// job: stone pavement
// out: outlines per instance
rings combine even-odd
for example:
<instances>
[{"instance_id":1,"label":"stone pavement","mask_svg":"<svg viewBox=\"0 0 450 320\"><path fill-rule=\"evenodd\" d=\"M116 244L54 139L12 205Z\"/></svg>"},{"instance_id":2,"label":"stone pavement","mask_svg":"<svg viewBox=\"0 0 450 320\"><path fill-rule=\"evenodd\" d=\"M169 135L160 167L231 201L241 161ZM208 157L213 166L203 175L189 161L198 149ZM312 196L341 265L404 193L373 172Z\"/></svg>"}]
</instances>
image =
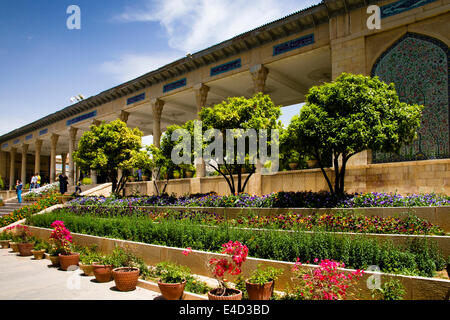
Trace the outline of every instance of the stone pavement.
<instances>
[{"instance_id":1,"label":"stone pavement","mask_svg":"<svg viewBox=\"0 0 450 320\"><path fill-rule=\"evenodd\" d=\"M97 283L94 277L83 276L80 269L73 271L63 271L57 268L51 267L51 263L48 259L38 260L34 260L33 256L29 257L23 257L19 256L10 249L0 249L0 300L149 300L160 299L160 294L152 291L137 287L136 290L129 292L121 292L116 290L114 281L106 283Z\"/></svg>"}]
</instances>

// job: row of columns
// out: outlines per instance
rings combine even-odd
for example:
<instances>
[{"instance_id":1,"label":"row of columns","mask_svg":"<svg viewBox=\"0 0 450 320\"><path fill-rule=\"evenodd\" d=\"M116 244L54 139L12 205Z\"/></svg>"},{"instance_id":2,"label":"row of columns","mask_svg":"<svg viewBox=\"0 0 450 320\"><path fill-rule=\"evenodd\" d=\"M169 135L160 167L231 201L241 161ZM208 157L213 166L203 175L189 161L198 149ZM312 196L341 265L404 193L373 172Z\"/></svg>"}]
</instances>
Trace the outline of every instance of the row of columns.
<instances>
[{"instance_id":1,"label":"row of columns","mask_svg":"<svg viewBox=\"0 0 450 320\"><path fill-rule=\"evenodd\" d=\"M75 167L73 157L73 153L76 149L76 139L78 128L69 127L69 149L67 154L61 154L62 160L62 173L65 174L65 166L67 155L69 158L69 170L68 175L70 184L75 184ZM153 142L156 147L160 148L161 130L161 117L164 105L164 101L160 99L153 99L151 102L153 117ZM250 72L252 77L255 93L265 91L265 84L269 70L264 66L260 64L250 68ZM50 160L50 182L56 181L56 166L57 144L60 136L56 134L52 134L50 138L51 145ZM194 90L195 94L197 111L199 113L206 104L207 99L210 88L204 84L201 83L194 86ZM40 159L43 140L35 140L35 172L40 172ZM22 148L21 180L25 182L26 178L26 158L28 150L28 145L23 143ZM11 165L10 166L10 186L15 186L14 166L17 149L13 147L10 152ZM205 176L205 164L203 159L199 158L195 160L197 175L198 179ZM129 113L122 110L118 117L122 121L127 123L129 117ZM97 176L95 171L91 171L91 178L96 184ZM92 125L98 125L101 123L99 120L93 120Z\"/></svg>"},{"instance_id":2,"label":"row of columns","mask_svg":"<svg viewBox=\"0 0 450 320\"><path fill-rule=\"evenodd\" d=\"M156 147L160 148L161 128L160 122L161 120L161 116L164 104L164 101L160 99L153 99L151 102L153 114L153 142ZM252 77L254 88L254 93L263 92L265 91L266 82L269 71L264 65L260 64L250 67L250 72ZM199 119L199 113L206 104L208 94L210 89L206 84L201 83L194 86L194 90L195 94L197 111L197 116ZM197 178L205 177L205 164L202 158L195 159Z\"/></svg>"}]
</instances>

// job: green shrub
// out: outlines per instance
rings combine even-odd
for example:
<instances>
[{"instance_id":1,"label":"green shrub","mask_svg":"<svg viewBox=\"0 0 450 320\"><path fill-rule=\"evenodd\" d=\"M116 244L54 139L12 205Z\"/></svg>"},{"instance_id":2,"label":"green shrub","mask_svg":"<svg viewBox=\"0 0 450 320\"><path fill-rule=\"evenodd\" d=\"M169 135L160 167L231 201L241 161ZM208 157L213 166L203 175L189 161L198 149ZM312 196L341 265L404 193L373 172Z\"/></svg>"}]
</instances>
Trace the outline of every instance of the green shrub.
<instances>
[{"instance_id":1,"label":"green shrub","mask_svg":"<svg viewBox=\"0 0 450 320\"><path fill-rule=\"evenodd\" d=\"M83 186L84 185L91 185L92 183L92 179L88 177L84 177L86 178L83 178L81 182Z\"/></svg>"},{"instance_id":2,"label":"green shrub","mask_svg":"<svg viewBox=\"0 0 450 320\"><path fill-rule=\"evenodd\" d=\"M179 265L169 262L162 262L157 264L154 271L154 275L159 278L162 283L180 283L186 280L191 273L190 269L185 266Z\"/></svg>"},{"instance_id":3,"label":"green shrub","mask_svg":"<svg viewBox=\"0 0 450 320\"><path fill-rule=\"evenodd\" d=\"M258 284L263 285L268 282L275 281L283 272L283 270L278 268L270 267L270 266L263 269L263 265L259 265L258 264L257 269L255 269L247 280L249 282L253 284Z\"/></svg>"},{"instance_id":4,"label":"green shrub","mask_svg":"<svg viewBox=\"0 0 450 320\"><path fill-rule=\"evenodd\" d=\"M145 217L132 216L128 217L114 217L106 218L76 215L64 210L60 210L42 215L30 216L26 222L32 225L48 228L54 220L62 220L72 232L134 241L152 244L183 248L190 247L197 250L221 252L221 244L227 242L231 239L246 244L249 249L249 256L259 258L286 261L296 261L297 256L303 263L312 261L316 258L320 260L331 259L345 263L346 267L356 269L365 269L371 265L378 265L382 271L425 276L433 276L436 271L445 268L445 261L436 244L428 240L410 242L402 246L397 247L390 241L379 241L375 239L358 237L356 238L328 233L280 232L271 230L267 231L252 231L236 228L229 228L225 224L214 227L207 227L187 221L162 221L158 223L154 223Z\"/></svg>"},{"instance_id":5,"label":"green shrub","mask_svg":"<svg viewBox=\"0 0 450 320\"><path fill-rule=\"evenodd\" d=\"M373 289L372 292L372 297L378 300L403 300L404 297L406 293L405 289L400 280L396 279L392 279L384 283L382 287L377 289Z\"/></svg>"}]
</instances>

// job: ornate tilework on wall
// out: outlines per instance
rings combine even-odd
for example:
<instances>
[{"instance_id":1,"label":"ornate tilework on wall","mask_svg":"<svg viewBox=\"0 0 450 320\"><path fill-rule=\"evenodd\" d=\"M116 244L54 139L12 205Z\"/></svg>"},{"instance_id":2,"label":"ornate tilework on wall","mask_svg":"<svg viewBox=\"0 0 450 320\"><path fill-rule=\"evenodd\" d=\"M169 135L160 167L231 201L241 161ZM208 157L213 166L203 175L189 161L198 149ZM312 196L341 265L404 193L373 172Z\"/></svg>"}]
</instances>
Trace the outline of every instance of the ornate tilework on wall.
<instances>
[{"instance_id":1,"label":"ornate tilework on wall","mask_svg":"<svg viewBox=\"0 0 450 320\"><path fill-rule=\"evenodd\" d=\"M449 141L449 48L444 43L432 38L417 34L407 33L385 52L377 61L372 70L372 75L377 75L382 80L388 83L394 83L401 102L422 104L425 106L422 117L421 127L418 131L418 139L410 145L403 146L398 154L373 152L373 163L385 162L443 158L450 158Z\"/></svg>"}]
</instances>

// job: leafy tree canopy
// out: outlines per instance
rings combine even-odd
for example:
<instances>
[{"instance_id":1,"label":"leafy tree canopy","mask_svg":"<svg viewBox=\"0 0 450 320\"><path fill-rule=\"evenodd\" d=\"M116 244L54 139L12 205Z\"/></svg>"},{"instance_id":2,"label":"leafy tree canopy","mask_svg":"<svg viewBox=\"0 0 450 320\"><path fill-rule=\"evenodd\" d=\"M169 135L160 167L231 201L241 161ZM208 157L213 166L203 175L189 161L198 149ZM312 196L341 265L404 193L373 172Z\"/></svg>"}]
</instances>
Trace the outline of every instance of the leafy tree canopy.
<instances>
[{"instance_id":1,"label":"leafy tree canopy","mask_svg":"<svg viewBox=\"0 0 450 320\"><path fill-rule=\"evenodd\" d=\"M91 125L90 130L83 133L78 144L78 148L74 153L74 160L83 170L94 170L106 173L112 184L112 189L113 193L120 193L123 189L127 179L129 170L133 168L136 160L134 157L141 147L141 140L143 133L137 128L132 129L128 128L126 124L120 120L115 120L109 123L103 123L97 126ZM123 170L123 174L121 179L118 184L118 170Z\"/></svg>"},{"instance_id":2,"label":"leafy tree canopy","mask_svg":"<svg viewBox=\"0 0 450 320\"><path fill-rule=\"evenodd\" d=\"M412 142L420 125L421 114L423 107L416 104L412 105L400 102L393 83L389 84L380 81L378 77L373 77L343 73L334 82L312 87L306 97L307 104L301 109L300 115L294 116L286 131L284 142L288 147L303 153L309 154L318 160L331 192L344 193L344 181L346 164L350 157L362 151L369 149L376 151L397 152L403 144ZM325 164L324 159L332 155L335 174L334 188L324 169ZM342 161L340 168L338 158Z\"/></svg>"}]
</instances>

